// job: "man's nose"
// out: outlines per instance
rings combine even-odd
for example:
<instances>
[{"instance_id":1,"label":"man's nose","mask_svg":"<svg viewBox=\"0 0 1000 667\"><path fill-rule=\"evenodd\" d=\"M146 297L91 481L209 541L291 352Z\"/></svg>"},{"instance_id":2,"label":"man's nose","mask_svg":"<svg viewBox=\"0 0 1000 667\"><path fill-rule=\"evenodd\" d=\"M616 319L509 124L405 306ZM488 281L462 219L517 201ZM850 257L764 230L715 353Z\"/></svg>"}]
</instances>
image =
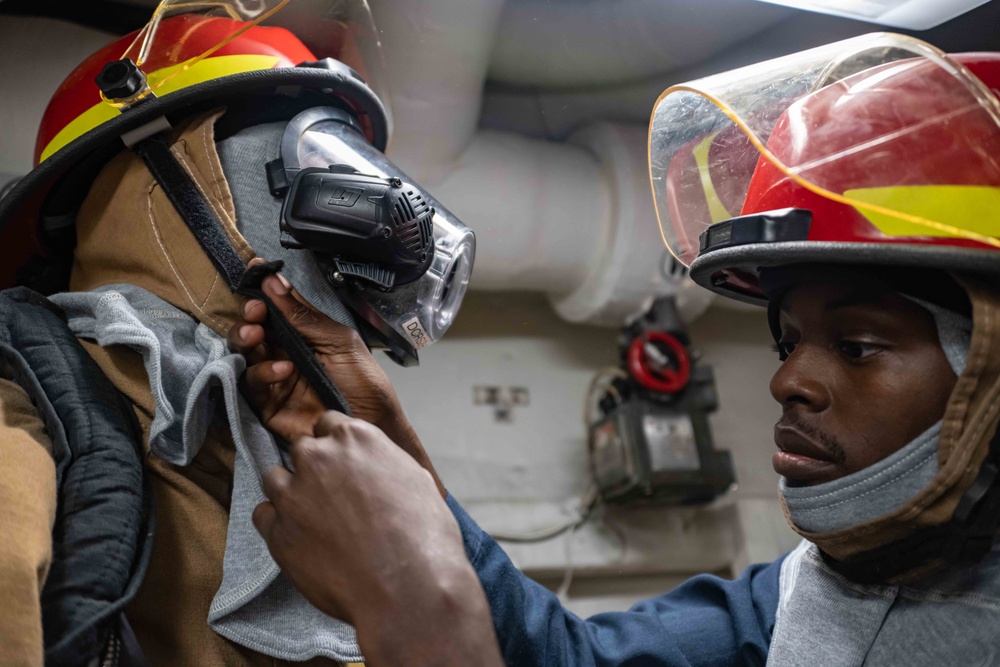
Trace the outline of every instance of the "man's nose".
<instances>
[{"instance_id":1,"label":"man's nose","mask_svg":"<svg viewBox=\"0 0 1000 667\"><path fill-rule=\"evenodd\" d=\"M830 406L831 395L828 384L824 378L825 373L823 352L807 345L799 345L791 353L774 374L770 383L770 391L775 400L787 410L799 405L813 412L821 412Z\"/></svg>"}]
</instances>

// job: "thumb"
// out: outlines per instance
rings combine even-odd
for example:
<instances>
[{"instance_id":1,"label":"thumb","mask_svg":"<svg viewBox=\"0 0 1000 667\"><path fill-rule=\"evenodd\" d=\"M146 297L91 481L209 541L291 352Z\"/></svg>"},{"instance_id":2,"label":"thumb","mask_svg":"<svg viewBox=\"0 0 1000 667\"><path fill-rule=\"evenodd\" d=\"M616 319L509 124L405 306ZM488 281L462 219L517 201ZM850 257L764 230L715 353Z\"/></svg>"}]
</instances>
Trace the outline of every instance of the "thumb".
<instances>
[{"instance_id":1,"label":"thumb","mask_svg":"<svg viewBox=\"0 0 1000 667\"><path fill-rule=\"evenodd\" d=\"M265 278L262 284L262 289L271 299L275 307L303 334L319 325L325 317L302 297L281 274L275 274Z\"/></svg>"},{"instance_id":2,"label":"thumb","mask_svg":"<svg viewBox=\"0 0 1000 667\"><path fill-rule=\"evenodd\" d=\"M276 509L271 502L266 501L259 504L255 509L252 515L253 522L258 531L266 542L270 542L272 532L277 517L276 513Z\"/></svg>"}]
</instances>

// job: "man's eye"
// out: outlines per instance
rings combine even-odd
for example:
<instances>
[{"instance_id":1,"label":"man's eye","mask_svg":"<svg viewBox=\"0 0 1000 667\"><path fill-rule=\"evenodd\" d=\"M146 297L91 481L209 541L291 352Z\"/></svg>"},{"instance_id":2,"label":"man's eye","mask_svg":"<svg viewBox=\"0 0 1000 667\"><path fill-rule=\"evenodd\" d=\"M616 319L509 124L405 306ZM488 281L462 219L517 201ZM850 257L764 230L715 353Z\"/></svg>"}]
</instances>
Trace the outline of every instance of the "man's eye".
<instances>
[{"instance_id":1,"label":"man's eye","mask_svg":"<svg viewBox=\"0 0 1000 667\"><path fill-rule=\"evenodd\" d=\"M850 359L862 359L870 356L880 351L881 347L877 345L854 341L845 340L839 343L840 350Z\"/></svg>"}]
</instances>

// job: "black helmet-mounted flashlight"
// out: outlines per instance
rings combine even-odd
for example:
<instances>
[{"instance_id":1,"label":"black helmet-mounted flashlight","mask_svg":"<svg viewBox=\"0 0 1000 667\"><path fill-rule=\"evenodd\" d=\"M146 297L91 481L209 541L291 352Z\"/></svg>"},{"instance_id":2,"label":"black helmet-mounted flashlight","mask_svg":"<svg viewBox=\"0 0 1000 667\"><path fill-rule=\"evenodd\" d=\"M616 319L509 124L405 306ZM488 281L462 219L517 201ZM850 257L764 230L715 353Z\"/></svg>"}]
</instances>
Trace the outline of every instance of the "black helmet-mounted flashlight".
<instances>
[{"instance_id":1,"label":"black helmet-mounted flashlight","mask_svg":"<svg viewBox=\"0 0 1000 667\"><path fill-rule=\"evenodd\" d=\"M282 246L309 250L331 257L334 282L353 278L369 282L384 290L415 281L426 272L434 256L433 229L434 211L418 187L399 178L360 174L353 166L333 165L326 169L308 168L300 171L288 191L280 222Z\"/></svg>"}]
</instances>

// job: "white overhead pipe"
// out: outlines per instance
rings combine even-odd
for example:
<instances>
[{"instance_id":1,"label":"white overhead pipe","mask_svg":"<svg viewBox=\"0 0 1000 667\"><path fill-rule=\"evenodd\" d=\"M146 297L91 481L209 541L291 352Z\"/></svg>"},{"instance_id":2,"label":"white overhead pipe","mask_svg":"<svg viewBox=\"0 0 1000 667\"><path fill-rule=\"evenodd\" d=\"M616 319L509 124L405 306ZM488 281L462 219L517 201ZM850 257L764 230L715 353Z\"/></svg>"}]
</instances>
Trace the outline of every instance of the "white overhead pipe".
<instances>
[{"instance_id":1,"label":"white overhead pipe","mask_svg":"<svg viewBox=\"0 0 1000 667\"><path fill-rule=\"evenodd\" d=\"M646 306L653 295L682 292L683 314L692 319L708 305L699 288L684 287L660 239L648 181L645 124L626 128L603 125L582 129L566 143L531 139L515 133L478 129L482 91L503 3L499 0L380 0L372 6L382 37L393 100L395 135L389 156L477 232L477 257L472 288L495 290L535 290L547 293L560 315L571 321L617 325Z\"/></svg>"},{"instance_id":2,"label":"white overhead pipe","mask_svg":"<svg viewBox=\"0 0 1000 667\"><path fill-rule=\"evenodd\" d=\"M792 9L741 0L589 0L510 0L504 7L489 72L490 79L502 83L551 89L581 89L641 81L704 61L716 53L794 14Z\"/></svg>"},{"instance_id":3,"label":"white overhead pipe","mask_svg":"<svg viewBox=\"0 0 1000 667\"><path fill-rule=\"evenodd\" d=\"M538 49L550 49L555 41L549 40L539 46L513 48L520 43L534 44L529 31L518 33L517 26L531 16L529 9L543 0L514 0L505 7L489 77L506 85L492 85L485 93L482 104L481 125L493 129L511 131L535 137L561 140L578 127L598 119L627 123L646 123L657 98L668 86L856 36L872 30L870 25L797 11L759 31L761 17L753 12L767 5L742 2L730 5L725 2L683 3L702 16L701 24L721 8L727 8L727 20L753 28L753 35L742 39L743 27L732 32L736 38L723 47L712 45L715 55L706 59L694 59L692 50L677 58L678 68L662 70L641 80L631 79L627 68L601 74L611 61L600 56L601 65L589 59L601 53L592 43L600 40L600 33L618 34L619 28L589 23L577 28L589 35L587 52L582 54L571 51L539 53ZM551 24L570 3L588 16L598 11L594 7L613 5L621 9L615 16L629 16L626 7L643 4L646 0L607 0L578 4L558 1L551 5L545 2L530 30L553 30ZM583 70L577 74L561 73L570 78L586 76L603 81L602 85L569 87L555 78L558 65ZM661 40L672 50L684 43L687 27L682 21L670 28L670 39ZM658 11L675 4L675 0L658 0L643 11ZM640 38L620 47L626 51L649 49ZM567 39L579 41L584 37L573 31ZM640 11L634 18L621 20L646 20ZM526 55L533 52L538 56L529 62ZM546 85L538 85L545 71ZM521 58L515 68L513 57Z\"/></svg>"},{"instance_id":4,"label":"white overhead pipe","mask_svg":"<svg viewBox=\"0 0 1000 667\"><path fill-rule=\"evenodd\" d=\"M399 166L422 183L429 184L448 174L468 147L478 124L480 102L503 0L371 0L371 8L382 41L391 89L395 129L390 155Z\"/></svg>"},{"instance_id":5,"label":"white overhead pipe","mask_svg":"<svg viewBox=\"0 0 1000 667\"><path fill-rule=\"evenodd\" d=\"M450 210L473 227L477 235L477 257L471 286L475 289L502 290L540 290L553 294L567 294L585 281L594 262L610 216L613 194L599 163L585 147L535 140L510 133L479 130L452 171L432 186L431 190Z\"/></svg>"}]
</instances>

